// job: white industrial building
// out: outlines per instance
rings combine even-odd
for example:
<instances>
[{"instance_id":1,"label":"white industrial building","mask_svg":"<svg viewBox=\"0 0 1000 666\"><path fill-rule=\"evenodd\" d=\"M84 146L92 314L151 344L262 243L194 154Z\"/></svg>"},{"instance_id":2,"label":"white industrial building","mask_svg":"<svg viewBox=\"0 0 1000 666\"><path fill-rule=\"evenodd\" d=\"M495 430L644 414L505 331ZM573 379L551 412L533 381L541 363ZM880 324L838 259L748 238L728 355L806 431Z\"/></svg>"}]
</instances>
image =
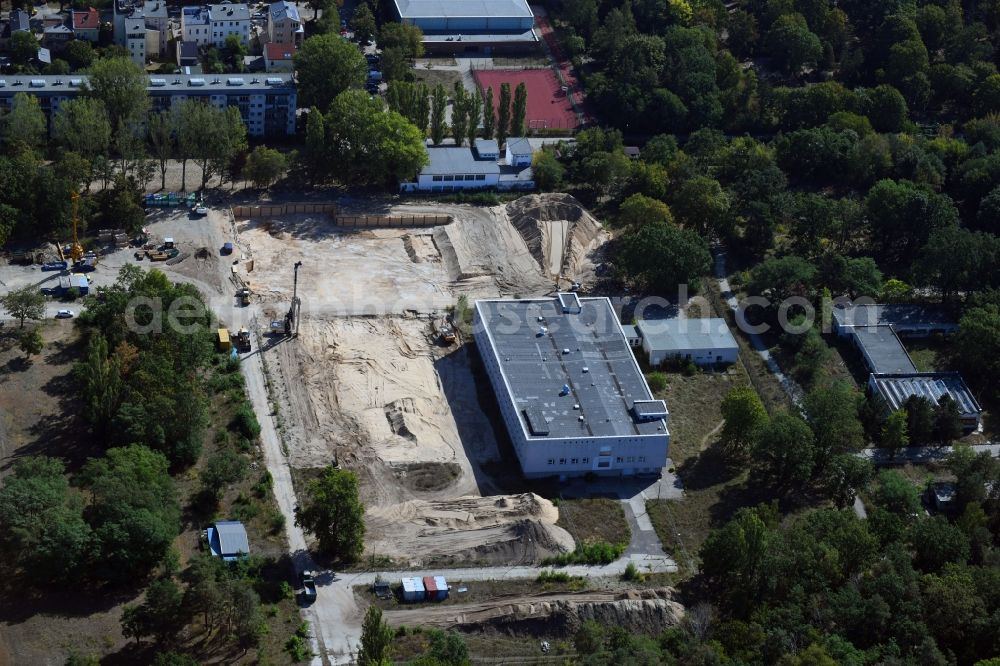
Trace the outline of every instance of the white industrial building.
<instances>
[{"instance_id":1,"label":"white industrial building","mask_svg":"<svg viewBox=\"0 0 1000 666\"><path fill-rule=\"evenodd\" d=\"M402 22L419 26L424 34L425 49L430 53L471 53L480 52L486 54L531 51L538 50L541 43L534 29L534 17L527 0L394 0L396 17Z\"/></svg>"},{"instance_id":2,"label":"white industrial building","mask_svg":"<svg viewBox=\"0 0 1000 666\"><path fill-rule=\"evenodd\" d=\"M626 336L632 346L641 346L647 356L649 365L655 367L669 360L689 360L700 366L735 363L738 357L739 347L725 320L720 318L704 318L698 319L673 318L658 320L639 320L633 329L626 330Z\"/></svg>"},{"instance_id":3,"label":"white industrial building","mask_svg":"<svg viewBox=\"0 0 1000 666\"><path fill-rule=\"evenodd\" d=\"M400 190L406 192L445 192L472 189L529 190L535 187L531 165L530 152L527 160L521 159L516 164L500 158L500 150L495 140L478 139L473 147L443 146L427 146L428 164L421 169L415 181L400 183ZM531 150L529 142L524 138L508 139L508 154L510 143L517 142L524 145L517 150Z\"/></svg>"},{"instance_id":4,"label":"white industrial building","mask_svg":"<svg viewBox=\"0 0 1000 666\"><path fill-rule=\"evenodd\" d=\"M833 330L838 336L850 339L858 349L869 372L868 389L883 405L885 414L902 408L907 399L913 396L925 398L935 406L944 395L953 400L958 408L963 429L968 432L976 430L980 425L982 409L959 373L919 372L904 346L901 337L926 337L933 334L945 335L956 331L957 325L950 311L941 307L916 304L864 304L860 305L840 305L833 309Z\"/></svg>"},{"instance_id":5,"label":"white industrial building","mask_svg":"<svg viewBox=\"0 0 1000 666\"><path fill-rule=\"evenodd\" d=\"M523 300L490 299L475 302L474 336L525 477L559 476L659 474L666 462L669 439L667 407L663 401L654 399L623 333L610 301L606 298L580 298L574 293L561 293L551 298Z\"/></svg>"}]
</instances>

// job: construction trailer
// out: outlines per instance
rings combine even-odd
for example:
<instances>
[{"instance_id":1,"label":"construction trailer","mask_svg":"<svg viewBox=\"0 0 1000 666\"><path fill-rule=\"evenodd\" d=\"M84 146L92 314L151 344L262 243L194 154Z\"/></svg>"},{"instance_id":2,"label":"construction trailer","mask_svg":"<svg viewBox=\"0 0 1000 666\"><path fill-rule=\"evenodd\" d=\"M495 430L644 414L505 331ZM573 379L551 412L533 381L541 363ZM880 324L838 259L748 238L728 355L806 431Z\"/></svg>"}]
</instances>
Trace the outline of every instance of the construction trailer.
<instances>
[{"instance_id":1,"label":"construction trailer","mask_svg":"<svg viewBox=\"0 0 1000 666\"><path fill-rule=\"evenodd\" d=\"M426 592L424 585L423 579L419 577L403 577L401 581L403 592L403 600L406 602L419 602L425 600Z\"/></svg>"},{"instance_id":2,"label":"construction trailer","mask_svg":"<svg viewBox=\"0 0 1000 666\"><path fill-rule=\"evenodd\" d=\"M231 350L231 342L228 329L224 328L219 328L217 332L217 343L220 351L226 352Z\"/></svg>"}]
</instances>

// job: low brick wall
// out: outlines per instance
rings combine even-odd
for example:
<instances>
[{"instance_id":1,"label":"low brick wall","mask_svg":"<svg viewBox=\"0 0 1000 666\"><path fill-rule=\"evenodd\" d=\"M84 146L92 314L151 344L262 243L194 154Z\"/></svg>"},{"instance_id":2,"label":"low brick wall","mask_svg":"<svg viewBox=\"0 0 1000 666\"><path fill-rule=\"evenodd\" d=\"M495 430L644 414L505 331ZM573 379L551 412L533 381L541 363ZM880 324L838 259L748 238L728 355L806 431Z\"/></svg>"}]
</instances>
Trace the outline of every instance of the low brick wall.
<instances>
[{"instance_id":1,"label":"low brick wall","mask_svg":"<svg viewBox=\"0 0 1000 666\"><path fill-rule=\"evenodd\" d=\"M252 206L239 205L231 207L235 218L239 219L267 217L278 217L291 214L323 214L336 215L337 206L333 203L322 203L295 202L280 204L268 204Z\"/></svg>"},{"instance_id":2,"label":"low brick wall","mask_svg":"<svg viewBox=\"0 0 1000 666\"><path fill-rule=\"evenodd\" d=\"M338 226L353 227L418 227L437 226L450 224L453 220L452 216L442 215L433 215L367 216L335 215L334 220Z\"/></svg>"}]
</instances>

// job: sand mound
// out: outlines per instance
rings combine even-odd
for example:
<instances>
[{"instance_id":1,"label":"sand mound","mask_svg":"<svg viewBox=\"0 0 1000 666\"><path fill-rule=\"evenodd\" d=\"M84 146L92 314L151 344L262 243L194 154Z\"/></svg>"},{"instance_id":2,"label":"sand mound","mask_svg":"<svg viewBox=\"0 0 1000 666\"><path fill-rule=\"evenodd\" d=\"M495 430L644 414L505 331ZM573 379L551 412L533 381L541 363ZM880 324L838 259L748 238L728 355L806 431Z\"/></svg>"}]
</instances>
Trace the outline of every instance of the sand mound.
<instances>
[{"instance_id":1,"label":"sand mound","mask_svg":"<svg viewBox=\"0 0 1000 666\"><path fill-rule=\"evenodd\" d=\"M547 274L554 277L561 275L573 281L581 281L592 277L594 263L592 255L608 238L598 221L591 216L575 198L567 194L539 194L522 197L507 205L506 210L509 220L521 235L532 255Z\"/></svg>"},{"instance_id":2,"label":"sand mound","mask_svg":"<svg viewBox=\"0 0 1000 666\"><path fill-rule=\"evenodd\" d=\"M399 543L405 543L408 562L415 566L463 562L506 562L520 560L527 564L574 547L573 537L554 523L558 520L558 510L551 502L532 493L486 497L465 496L450 500L411 500L395 504L369 508L364 516L367 528L366 549L371 554L399 553Z\"/></svg>"}]
</instances>

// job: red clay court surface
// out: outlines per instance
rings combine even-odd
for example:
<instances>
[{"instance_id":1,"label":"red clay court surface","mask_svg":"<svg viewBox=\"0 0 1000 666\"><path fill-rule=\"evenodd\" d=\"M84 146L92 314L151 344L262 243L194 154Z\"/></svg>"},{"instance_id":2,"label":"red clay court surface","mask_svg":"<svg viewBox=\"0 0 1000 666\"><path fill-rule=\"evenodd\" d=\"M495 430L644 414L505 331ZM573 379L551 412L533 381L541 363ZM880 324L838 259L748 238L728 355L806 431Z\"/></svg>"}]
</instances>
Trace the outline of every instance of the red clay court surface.
<instances>
[{"instance_id":1,"label":"red clay court surface","mask_svg":"<svg viewBox=\"0 0 1000 666\"><path fill-rule=\"evenodd\" d=\"M478 70L474 72L475 81L484 95L487 88L492 87L495 103L499 100L499 91L502 83L510 83L512 98L514 90L520 82L524 82L527 89L527 106L525 124L527 129L553 128L574 129L580 124L569 99L561 90L562 86L554 72L550 68L544 69L514 70Z\"/></svg>"}]
</instances>

